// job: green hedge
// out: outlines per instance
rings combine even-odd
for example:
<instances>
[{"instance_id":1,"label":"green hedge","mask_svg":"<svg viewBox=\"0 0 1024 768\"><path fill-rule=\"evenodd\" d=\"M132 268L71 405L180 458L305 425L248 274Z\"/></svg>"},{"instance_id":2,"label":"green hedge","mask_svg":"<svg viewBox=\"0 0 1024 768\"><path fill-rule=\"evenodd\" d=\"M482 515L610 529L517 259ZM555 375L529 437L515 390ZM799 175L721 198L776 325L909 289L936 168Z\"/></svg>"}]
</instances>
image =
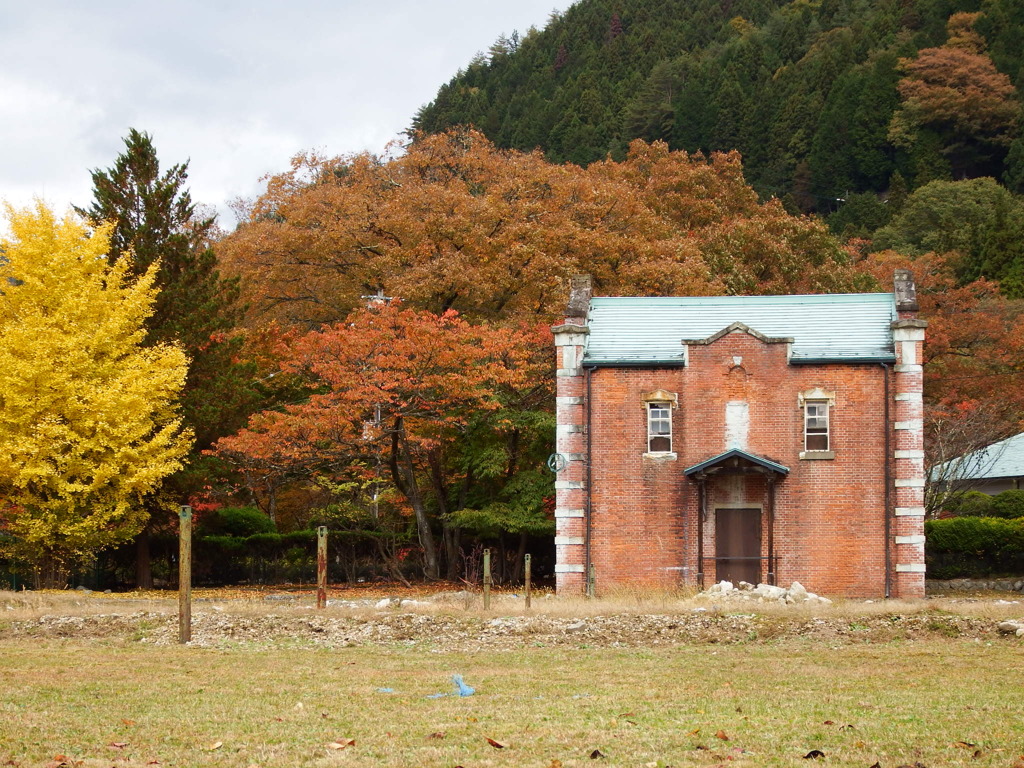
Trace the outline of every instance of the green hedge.
<instances>
[{"instance_id":1,"label":"green hedge","mask_svg":"<svg viewBox=\"0 0 1024 768\"><path fill-rule=\"evenodd\" d=\"M264 513L253 507L239 507L235 508L226 508L203 513L197 526L196 532L197 536L208 536L250 537L257 534L274 533L276 529L274 522Z\"/></svg>"},{"instance_id":2,"label":"green hedge","mask_svg":"<svg viewBox=\"0 0 1024 768\"><path fill-rule=\"evenodd\" d=\"M1024 574L1024 518L1008 519L990 517L963 516L925 522L927 564L929 577L941 579Z\"/></svg>"},{"instance_id":3,"label":"green hedge","mask_svg":"<svg viewBox=\"0 0 1024 768\"><path fill-rule=\"evenodd\" d=\"M976 491L969 491L956 498L954 502L947 506L948 512L958 516L991 517L1009 519L1024 517L1024 490L1008 490L994 496Z\"/></svg>"}]
</instances>

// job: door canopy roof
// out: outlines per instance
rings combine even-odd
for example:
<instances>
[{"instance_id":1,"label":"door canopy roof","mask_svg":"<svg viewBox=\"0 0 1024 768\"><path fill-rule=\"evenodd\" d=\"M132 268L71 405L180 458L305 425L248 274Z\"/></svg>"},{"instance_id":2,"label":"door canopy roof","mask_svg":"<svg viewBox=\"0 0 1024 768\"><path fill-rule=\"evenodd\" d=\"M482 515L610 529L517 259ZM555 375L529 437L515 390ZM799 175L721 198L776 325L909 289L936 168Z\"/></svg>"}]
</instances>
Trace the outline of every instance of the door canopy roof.
<instances>
[{"instance_id":1,"label":"door canopy roof","mask_svg":"<svg viewBox=\"0 0 1024 768\"><path fill-rule=\"evenodd\" d=\"M684 470L683 475L696 479L702 479L707 476L719 475L752 474L776 475L784 477L790 472L789 468L783 465L740 449L734 448L690 467Z\"/></svg>"}]
</instances>

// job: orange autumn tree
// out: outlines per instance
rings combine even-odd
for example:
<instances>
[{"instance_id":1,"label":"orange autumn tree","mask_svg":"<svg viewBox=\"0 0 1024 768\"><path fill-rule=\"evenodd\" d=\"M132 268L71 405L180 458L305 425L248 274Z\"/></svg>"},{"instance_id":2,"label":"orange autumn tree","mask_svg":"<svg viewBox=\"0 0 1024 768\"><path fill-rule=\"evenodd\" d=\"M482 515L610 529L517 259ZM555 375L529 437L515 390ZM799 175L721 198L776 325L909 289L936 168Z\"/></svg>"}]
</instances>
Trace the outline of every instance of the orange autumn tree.
<instances>
[{"instance_id":1,"label":"orange autumn tree","mask_svg":"<svg viewBox=\"0 0 1024 768\"><path fill-rule=\"evenodd\" d=\"M968 486L956 481L958 458L1024 429L1024 304L1003 298L996 283L982 279L960 285L955 274L959 255L929 253L913 258L889 250L868 256L860 266L881 282L897 268L911 269L917 283L921 317L929 321L924 351L925 393L926 465L928 472L945 465L929 486L926 502L930 515L954 504ZM937 483L946 483L944 491Z\"/></svg>"},{"instance_id":2,"label":"orange autumn tree","mask_svg":"<svg viewBox=\"0 0 1024 768\"><path fill-rule=\"evenodd\" d=\"M762 203L744 180L738 153L704 155L670 151L664 143L633 142L623 162L609 160L584 167L548 163L541 154L500 150L474 130L458 130L415 139L397 158L362 155L340 158L300 155L289 172L268 179L266 192L244 208L240 227L218 245L218 255L241 279L254 324L272 318L287 326L311 328L322 322L336 322L378 290L419 308L440 313L453 308L472 320L536 317L552 321L562 309L570 275L590 273L600 294L679 295L847 290L859 285L845 253L818 220L788 215L777 201Z\"/></svg>"},{"instance_id":3,"label":"orange autumn tree","mask_svg":"<svg viewBox=\"0 0 1024 768\"><path fill-rule=\"evenodd\" d=\"M546 349L548 341L537 337L547 331L471 325L451 310L438 314L403 308L382 303L352 313L346 321L306 334L285 349L281 369L305 382L309 393L307 401L254 416L245 430L218 443L217 452L251 472L270 476L382 481L382 476L402 496L414 520L427 578L438 578L441 571L433 527L438 521L447 536L451 527L449 515L472 494L473 472L462 453L467 442L483 433L511 440L521 428L521 413L552 397L535 350ZM505 462L499 472L538 471L539 457L516 457L515 466ZM540 499L534 499L532 511L538 530L549 528ZM446 546L449 567L457 557L451 546Z\"/></svg>"},{"instance_id":4,"label":"orange autumn tree","mask_svg":"<svg viewBox=\"0 0 1024 768\"><path fill-rule=\"evenodd\" d=\"M982 13L957 13L950 16L947 26L948 36L946 44L940 47L922 49L914 59L901 59L898 65L904 76L897 85L902 100L889 125L889 140L898 147L912 151L921 140L923 131L933 131L942 141L942 153L953 160L955 171L976 177L985 157L998 147L1003 153L1016 134L1020 105L1017 92L1010 78L998 70L987 53L985 39L973 28Z\"/></svg>"},{"instance_id":5,"label":"orange autumn tree","mask_svg":"<svg viewBox=\"0 0 1024 768\"><path fill-rule=\"evenodd\" d=\"M633 142L623 161L606 160L585 168L548 163L541 154L500 150L473 130L456 130L440 135L420 136L393 156L297 157L290 171L268 179L265 194L243 207L240 227L217 246L223 265L240 277L252 327L272 321L285 329L309 331L341 321L373 295L400 297L404 306L441 316L454 309L462 321L499 324L528 347L526 384L504 384L501 409L465 404L465 425L430 443L402 437L410 422L389 420L389 440L363 441L354 421L347 431L315 417L319 393L310 389L310 406L294 406L280 416L262 416L234 441L221 441L245 462L249 477L268 489L314 475L327 456L341 456L330 471L347 466L346 483L359 483L354 467L375 465L367 446L388 447L389 487L419 513L419 537L431 552L436 531L443 536L449 576L457 558L459 530L468 530L504 545L506 533L519 535L520 555L527 535L541 531L540 507L553 492L552 476L540 468L551 447L554 373L549 339L515 330L520 323L552 323L563 311L572 274L591 273L598 293L638 295L852 291L871 282L851 268L847 253L819 221L787 214L778 201L761 202L745 182L738 153L704 155L670 151L664 143ZM380 400L372 389L354 388L364 420ZM278 450L289 443L307 447L306 452ZM412 470L398 461L411 456Z\"/></svg>"}]
</instances>

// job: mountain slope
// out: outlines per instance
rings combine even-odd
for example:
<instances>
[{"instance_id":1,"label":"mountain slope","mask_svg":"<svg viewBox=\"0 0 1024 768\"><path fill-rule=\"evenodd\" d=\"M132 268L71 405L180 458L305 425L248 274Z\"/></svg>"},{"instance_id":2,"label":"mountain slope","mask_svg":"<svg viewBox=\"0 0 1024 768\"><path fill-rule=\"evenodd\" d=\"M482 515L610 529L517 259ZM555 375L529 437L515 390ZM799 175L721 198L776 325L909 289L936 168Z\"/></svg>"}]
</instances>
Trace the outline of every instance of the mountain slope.
<instances>
[{"instance_id":1,"label":"mountain slope","mask_svg":"<svg viewBox=\"0 0 1024 768\"><path fill-rule=\"evenodd\" d=\"M1020 40L1024 35L1024 5L1015 0L874 0L582 0L560 15L553 15L544 30L501 39L461 71L415 116L413 128L430 134L458 124L473 124L501 147L523 149L542 148L551 160L586 164L606 156L621 157L630 138L663 139L673 148L694 151L740 149L748 178L762 196L779 196L806 211L828 212L850 192L886 190L896 170L914 188L934 179L991 175L1024 187L1024 144L1010 144L1019 119L995 142L984 136L957 137L959 144L978 151L959 152L940 124L923 123L911 141L899 146L890 139L890 122L903 103L897 85L905 73L900 58L913 59L921 50L948 46L947 21L955 13L982 12L973 22L984 57L1006 81L1020 87L1024 72Z\"/></svg>"}]
</instances>

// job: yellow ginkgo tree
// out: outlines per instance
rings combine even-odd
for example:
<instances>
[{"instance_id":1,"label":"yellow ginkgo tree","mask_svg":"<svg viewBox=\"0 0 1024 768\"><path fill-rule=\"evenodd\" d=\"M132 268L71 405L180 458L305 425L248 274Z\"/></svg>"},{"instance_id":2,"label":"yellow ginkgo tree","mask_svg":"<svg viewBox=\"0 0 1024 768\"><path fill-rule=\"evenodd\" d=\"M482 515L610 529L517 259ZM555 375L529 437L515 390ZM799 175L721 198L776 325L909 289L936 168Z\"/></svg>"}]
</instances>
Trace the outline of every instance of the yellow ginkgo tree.
<instances>
[{"instance_id":1,"label":"yellow ginkgo tree","mask_svg":"<svg viewBox=\"0 0 1024 768\"><path fill-rule=\"evenodd\" d=\"M192 437L182 429L177 403L189 362L180 348L170 345L144 347L145 321L153 311L155 264L139 278L132 278L129 259L107 260L111 228L102 225L91 231L72 214L59 220L43 203L22 211L7 207L10 237L0 242L0 553L32 565L44 585L60 584L70 568L86 563L102 549L131 539L143 527L147 513L139 499L178 467Z\"/></svg>"}]
</instances>

